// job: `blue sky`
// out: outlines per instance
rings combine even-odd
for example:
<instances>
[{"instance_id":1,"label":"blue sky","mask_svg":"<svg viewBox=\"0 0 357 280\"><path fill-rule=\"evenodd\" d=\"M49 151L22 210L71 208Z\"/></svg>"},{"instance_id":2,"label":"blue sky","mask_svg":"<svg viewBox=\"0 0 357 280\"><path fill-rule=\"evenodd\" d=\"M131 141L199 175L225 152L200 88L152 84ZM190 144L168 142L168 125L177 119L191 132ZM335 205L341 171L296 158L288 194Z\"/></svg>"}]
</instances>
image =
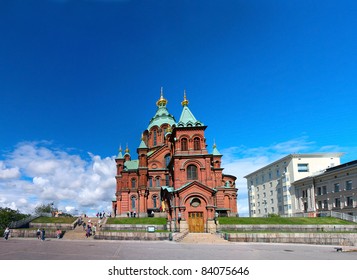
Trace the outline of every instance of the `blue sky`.
<instances>
[{"instance_id":1,"label":"blue sky","mask_svg":"<svg viewBox=\"0 0 357 280\"><path fill-rule=\"evenodd\" d=\"M119 146L128 144L133 157L142 133L155 113L161 86L168 101L168 109L178 120L185 88L190 108L197 119L207 125L206 136L210 150L215 141L223 157L224 172L238 177L239 212L243 215L248 213L246 183L243 177L258 168L290 153L304 152L344 152L341 163L357 159L356 105L357 101L357 3L353 1L253 1L227 0L221 1L59 0L1 0L0 8L0 206L31 212L36 205L54 201L59 208L74 213L84 212L110 211L110 202L115 190L115 165L113 161Z\"/></svg>"}]
</instances>

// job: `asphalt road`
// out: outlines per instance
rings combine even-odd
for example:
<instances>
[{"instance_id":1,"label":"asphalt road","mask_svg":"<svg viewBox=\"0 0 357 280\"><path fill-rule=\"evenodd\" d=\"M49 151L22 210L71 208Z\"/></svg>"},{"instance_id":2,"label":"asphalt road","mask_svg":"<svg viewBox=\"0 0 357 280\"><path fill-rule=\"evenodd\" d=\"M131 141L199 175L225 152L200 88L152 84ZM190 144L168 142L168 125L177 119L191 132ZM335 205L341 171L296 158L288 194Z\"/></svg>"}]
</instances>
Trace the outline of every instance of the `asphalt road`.
<instances>
[{"instance_id":1,"label":"asphalt road","mask_svg":"<svg viewBox=\"0 0 357 280\"><path fill-rule=\"evenodd\" d=\"M338 252L334 249L336 246L293 244L259 243L236 243L232 242L225 244L188 244L165 241L116 241L94 240L66 240L48 239L44 241L40 241L36 239L12 238L8 240L0 239L0 260L357 260L357 248L343 247L343 252Z\"/></svg>"}]
</instances>

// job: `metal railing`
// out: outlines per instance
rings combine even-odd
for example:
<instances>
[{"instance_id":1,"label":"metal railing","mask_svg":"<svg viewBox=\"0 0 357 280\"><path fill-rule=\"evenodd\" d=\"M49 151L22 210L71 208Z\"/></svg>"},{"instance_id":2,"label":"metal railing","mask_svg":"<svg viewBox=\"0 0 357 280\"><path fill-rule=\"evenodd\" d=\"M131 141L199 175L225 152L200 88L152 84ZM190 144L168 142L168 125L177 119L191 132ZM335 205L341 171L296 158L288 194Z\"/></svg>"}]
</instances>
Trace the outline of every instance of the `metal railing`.
<instances>
[{"instance_id":1,"label":"metal railing","mask_svg":"<svg viewBox=\"0 0 357 280\"><path fill-rule=\"evenodd\" d=\"M333 211L329 210L331 211L324 211L305 213L299 213L284 215L281 216L284 217L311 217L315 216L320 217L332 217L348 221L357 223L357 216L355 216L348 214L340 212Z\"/></svg>"},{"instance_id":2,"label":"metal railing","mask_svg":"<svg viewBox=\"0 0 357 280\"><path fill-rule=\"evenodd\" d=\"M21 228L25 226L31 222L33 220L39 217L44 216L51 216L51 214L49 213L41 213L33 215L32 215L28 217L18 221L13 221L9 224L9 228L15 229L16 228Z\"/></svg>"}]
</instances>

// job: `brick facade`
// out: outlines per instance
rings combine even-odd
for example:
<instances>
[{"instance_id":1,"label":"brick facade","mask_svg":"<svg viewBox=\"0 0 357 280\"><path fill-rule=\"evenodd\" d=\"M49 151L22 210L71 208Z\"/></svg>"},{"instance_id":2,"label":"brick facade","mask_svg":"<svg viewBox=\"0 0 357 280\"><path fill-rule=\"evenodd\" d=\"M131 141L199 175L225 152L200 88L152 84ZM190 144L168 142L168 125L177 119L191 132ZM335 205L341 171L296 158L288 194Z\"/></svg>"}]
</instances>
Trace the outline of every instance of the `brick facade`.
<instances>
[{"instance_id":1,"label":"brick facade","mask_svg":"<svg viewBox=\"0 0 357 280\"><path fill-rule=\"evenodd\" d=\"M117 216L137 216L141 217L166 212L169 226L175 231L187 229L190 231L207 232L213 227L214 219L217 214L222 215L237 216L237 190L235 184L236 177L231 175L225 175L221 166L221 160L222 156L214 145L212 154L208 152L205 135L206 126L195 118L188 107L188 102L185 94L182 113L178 123L167 110L166 106L167 102L161 91L161 96L157 103L157 112L150 122L148 127L142 134L142 139L137 151L137 159L132 159L128 147L123 155L121 148L116 161L117 170L116 179L116 196L113 202L113 213Z\"/></svg>"}]
</instances>

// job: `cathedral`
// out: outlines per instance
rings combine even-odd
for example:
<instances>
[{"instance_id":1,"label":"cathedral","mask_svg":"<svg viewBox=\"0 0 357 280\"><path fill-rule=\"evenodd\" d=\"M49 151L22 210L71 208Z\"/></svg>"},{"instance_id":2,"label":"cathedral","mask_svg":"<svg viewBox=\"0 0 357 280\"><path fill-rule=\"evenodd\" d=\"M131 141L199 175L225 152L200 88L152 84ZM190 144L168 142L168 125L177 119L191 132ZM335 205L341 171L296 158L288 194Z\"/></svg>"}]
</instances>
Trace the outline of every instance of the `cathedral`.
<instances>
[{"instance_id":1,"label":"cathedral","mask_svg":"<svg viewBox=\"0 0 357 280\"><path fill-rule=\"evenodd\" d=\"M124 153L120 147L116 162L116 188L115 197L112 203L113 213L116 217L136 217L159 216L167 217L169 229L173 231L206 232L214 231L217 216L237 216L237 189L235 184L236 176L224 174L221 165L222 156L214 143L211 154L207 149L205 134L206 127L202 122L197 120L189 108L185 92L182 104L182 112L178 121L168 112L166 99L161 88L161 96L156 103L157 109L155 114L150 121L147 128L143 131L141 141L136 151L137 155L133 159L127 146Z\"/></svg>"}]
</instances>

